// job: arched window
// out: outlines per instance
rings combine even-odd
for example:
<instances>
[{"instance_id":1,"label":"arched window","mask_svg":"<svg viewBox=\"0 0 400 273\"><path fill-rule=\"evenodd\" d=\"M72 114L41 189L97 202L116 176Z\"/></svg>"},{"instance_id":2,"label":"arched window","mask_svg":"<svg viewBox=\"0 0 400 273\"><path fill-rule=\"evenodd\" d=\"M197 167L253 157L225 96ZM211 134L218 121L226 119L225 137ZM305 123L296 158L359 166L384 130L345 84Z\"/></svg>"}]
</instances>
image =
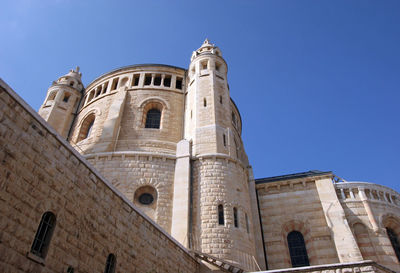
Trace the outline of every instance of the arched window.
<instances>
[{"instance_id":1,"label":"arched window","mask_svg":"<svg viewBox=\"0 0 400 273\"><path fill-rule=\"evenodd\" d=\"M387 234L389 238L396 255L398 260L400 261L400 246L396 233L390 228L386 228Z\"/></svg>"},{"instance_id":2,"label":"arched window","mask_svg":"<svg viewBox=\"0 0 400 273\"><path fill-rule=\"evenodd\" d=\"M238 211L236 207L233 208L234 223L234 227L238 228L239 227L238 218Z\"/></svg>"},{"instance_id":3,"label":"arched window","mask_svg":"<svg viewBox=\"0 0 400 273\"><path fill-rule=\"evenodd\" d=\"M224 225L224 209L222 204L221 204L219 205L218 206L218 224L220 225Z\"/></svg>"},{"instance_id":4,"label":"arched window","mask_svg":"<svg viewBox=\"0 0 400 273\"><path fill-rule=\"evenodd\" d=\"M96 115L92 114L88 116L82 123L79 135L77 141L80 141L87 138L91 135L91 133L95 120L95 116Z\"/></svg>"},{"instance_id":5,"label":"arched window","mask_svg":"<svg viewBox=\"0 0 400 273\"><path fill-rule=\"evenodd\" d=\"M296 231L293 231L288 234L287 238L290 255L291 259L292 267L310 266L309 261L303 236L300 232Z\"/></svg>"},{"instance_id":6,"label":"arched window","mask_svg":"<svg viewBox=\"0 0 400 273\"><path fill-rule=\"evenodd\" d=\"M104 273L114 273L115 271L116 262L116 258L114 254L109 254L107 258L106 264L105 268Z\"/></svg>"},{"instance_id":7,"label":"arched window","mask_svg":"<svg viewBox=\"0 0 400 273\"><path fill-rule=\"evenodd\" d=\"M161 112L160 110L153 108L154 109L150 109L147 113L146 118L145 128L154 128L158 129L160 128Z\"/></svg>"},{"instance_id":8,"label":"arched window","mask_svg":"<svg viewBox=\"0 0 400 273\"><path fill-rule=\"evenodd\" d=\"M31 253L32 253L42 258L45 258L55 226L56 222L56 218L54 214L51 212L45 212L42 217L38 228L31 248Z\"/></svg>"}]
</instances>

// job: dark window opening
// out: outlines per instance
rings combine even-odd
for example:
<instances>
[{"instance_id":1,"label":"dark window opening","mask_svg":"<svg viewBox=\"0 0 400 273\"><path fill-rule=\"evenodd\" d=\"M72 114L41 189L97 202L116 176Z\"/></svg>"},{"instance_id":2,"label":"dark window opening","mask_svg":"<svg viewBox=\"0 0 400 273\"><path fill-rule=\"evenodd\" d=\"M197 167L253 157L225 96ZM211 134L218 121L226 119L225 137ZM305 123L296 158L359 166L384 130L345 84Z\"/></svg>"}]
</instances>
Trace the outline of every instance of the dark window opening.
<instances>
[{"instance_id":1,"label":"dark window opening","mask_svg":"<svg viewBox=\"0 0 400 273\"><path fill-rule=\"evenodd\" d=\"M55 226L56 222L56 218L54 214L51 212L45 212L42 217L33 242L31 249L31 253L32 253L42 258L45 258Z\"/></svg>"},{"instance_id":2,"label":"dark window opening","mask_svg":"<svg viewBox=\"0 0 400 273\"><path fill-rule=\"evenodd\" d=\"M239 227L238 218L238 211L236 207L233 208L234 222L234 227L237 228Z\"/></svg>"},{"instance_id":3,"label":"dark window opening","mask_svg":"<svg viewBox=\"0 0 400 273\"><path fill-rule=\"evenodd\" d=\"M221 65L219 63L215 63L215 65L216 71L220 71L220 69Z\"/></svg>"},{"instance_id":4,"label":"dark window opening","mask_svg":"<svg viewBox=\"0 0 400 273\"><path fill-rule=\"evenodd\" d=\"M226 148L226 136L227 135L223 134L223 144Z\"/></svg>"},{"instance_id":5,"label":"dark window opening","mask_svg":"<svg viewBox=\"0 0 400 273\"><path fill-rule=\"evenodd\" d=\"M99 86L96 91L95 97L98 97L101 93L101 89L102 91L101 86Z\"/></svg>"},{"instance_id":6,"label":"dark window opening","mask_svg":"<svg viewBox=\"0 0 400 273\"><path fill-rule=\"evenodd\" d=\"M222 96L218 97L220 98L220 104L222 104Z\"/></svg>"},{"instance_id":7,"label":"dark window opening","mask_svg":"<svg viewBox=\"0 0 400 273\"><path fill-rule=\"evenodd\" d=\"M149 205L153 203L154 199L154 197L149 193L144 193L140 195L138 200L139 200L140 203L144 205Z\"/></svg>"},{"instance_id":8,"label":"dark window opening","mask_svg":"<svg viewBox=\"0 0 400 273\"><path fill-rule=\"evenodd\" d=\"M74 82L71 82L69 84L72 88L74 84Z\"/></svg>"},{"instance_id":9,"label":"dark window opening","mask_svg":"<svg viewBox=\"0 0 400 273\"><path fill-rule=\"evenodd\" d=\"M151 109L147 112L146 119L145 128L154 128L159 129L160 127L161 112L157 109Z\"/></svg>"},{"instance_id":10,"label":"dark window opening","mask_svg":"<svg viewBox=\"0 0 400 273\"><path fill-rule=\"evenodd\" d=\"M138 86L139 85L139 81L140 75L134 75L133 84L133 86Z\"/></svg>"},{"instance_id":11,"label":"dark window opening","mask_svg":"<svg viewBox=\"0 0 400 273\"><path fill-rule=\"evenodd\" d=\"M102 93L106 93L108 86L108 82L106 82L103 86L103 88Z\"/></svg>"},{"instance_id":12,"label":"dark window opening","mask_svg":"<svg viewBox=\"0 0 400 273\"><path fill-rule=\"evenodd\" d=\"M74 268L71 266L70 265L67 269L67 273L74 273Z\"/></svg>"},{"instance_id":13,"label":"dark window opening","mask_svg":"<svg viewBox=\"0 0 400 273\"><path fill-rule=\"evenodd\" d=\"M387 233L393 248L397 257L398 261L400 261L400 245L397 237L395 232L391 229L390 228L386 228Z\"/></svg>"},{"instance_id":14,"label":"dark window opening","mask_svg":"<svg viewBox=\"0 0 400 273\"><path fill-rule=\"evenodd\" d=\"M104 273L114 273L115 271L116 258L114 254L109 254L107 258L106 264L105 268Z\"/></svg>"},{"instance_id":15,"label":"dark window opening","mask_svg":"<svg viewBox=\"0 0 400 273\"><path fill-rule=\"evenodd\" d=\"M177 76L176 83L176 89L182 89L182 78L178 77Z\"/></svg>"},{"instance_id":16,"label":"dark window opening","mask_svg":"<svg viewBox=\"0 0 400 273\"><path fill-rule=\"evenodd\" d=\"M300 232L296 231L293 231L288 234L287 238L290 255L291 259L292 267L295 267L310 266L306 248L305 243L303 236Z\"/></svg>"},{"instance_id":17,"label":"dark window opening","mask_svg":"<svg viewBox=\"0 0 400 273\"><path fill-rule=\"evenodd\" d=\"M203 104L205 108L207 106L207 102L205 97L203 100Z\"/></svg>"},{"instance_id":18,"label":"dark window opening","mask_svg":"<svg viewBox=\"0 0 400 273\"><path fill-rule=\"evenodd\" d=\"M70 94L69 93L65 93L64 95L63 102L66 102L67 103L70 97Z\"/></svg>"},{"instance_id":19,"label":"dark window opening","mask_svg":"<svg viewBox=\"0 0 400 273\"><path fill-rule=\"evenodd\" d=\"M157 74L154 79L154 85L156 86L160 86L161 84L161 75Z\"/></svg>"},{"instance_id":20,"label":"dark window opening","mask_svg":"<svg viewBox=\"0 0 400 273\"><path fill-rule=\"evenodd\" d=\"M111 90L113 90L117 89L118 83L119 78L117 78L113 80L112 86Z\"/></svg>"},{"instance_id":21,"label":"dark window opening","mask_svg":"<svg viewBox=\"0 0 400 273\"><path fill-rule=\"evenodd\" d=\"M249 232L249 221L247 213L245 213L246 228L247 232L248 234Z\"/></svg>"},{"instance_id":22,"label":"dark window opening","mask_svg":"<svg viewBox=\"0 0 400 273\"><path fill-rule=\"evenodd\" d=\"M167 75L166 75L164 79L164 86L169 87L171 86L171 76Z\"/></svg>"},{"instance_id":23,"label":"dark window opening","mask_svg":"<svg viewBox=\"0 0 400 273\"><path fill-rule=\"evenodd\" d=\"M151 74L145 74L145 80L144 85L150 85L151 83L152 78Z\"/></svg>"},{"instance_id":24,"label":"dark window opening","mask_svg":"<svg viewBox=\"0 0 400 273\"><path fill-rule=\"evenodd\" d=\"M220 225L224 225L224 212L223 205L219 204L221 205L218 205L218 224Z\"/></svg>"}]
</instances>

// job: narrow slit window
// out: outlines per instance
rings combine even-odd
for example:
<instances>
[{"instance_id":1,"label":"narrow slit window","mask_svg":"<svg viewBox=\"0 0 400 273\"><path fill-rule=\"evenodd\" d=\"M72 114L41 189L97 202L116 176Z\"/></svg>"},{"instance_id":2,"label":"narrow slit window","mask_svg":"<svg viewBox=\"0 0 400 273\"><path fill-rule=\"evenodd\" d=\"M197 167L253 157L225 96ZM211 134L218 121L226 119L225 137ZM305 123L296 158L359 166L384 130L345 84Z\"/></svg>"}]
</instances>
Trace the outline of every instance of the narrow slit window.
<instances>
[{"instance_id":1,"label":"narrow slit window","mask_svg":"<svg viewBox=\"0 0 400 273\"><path fill-rule=\"evenodd\" d=\"M154 83L155 86L160 86L161 84L161 76L162 75L158 74L156 76L155 74Z\"/></svg>"},{"instance_id":2,"label":"narrow slit window","mask_svg":"<svg viewBox=\"0 0 400 273\"><path fill-rule=\"evenodd\" d=\"M50 242L55 226L56 222L56 218L54 214L51 212L45 212L42 217L33 242L30 252L42 258L46 257L47 252Z\"/></svg>"},{"instance_id":3,"label":"narrow slit window","mask_svg":"<svg viewBox=\"0 0 400 273\"><path fill-rule=\"evenodd\" d=\"M234 227L237 228L239 227L238 214L238 210L235 206L233 209L234 223Z\"/></svg>"},{"instance_id":4,"label":"narrow slit window","mask_svg":"<svg viewBox=\"0 0 400 273\"><path fill-rule=\"evenodd\" d=\"M176 89L182 89L182 83L183 79L179 77L177 77L176 82Z\"/></svg>"},{"instance_id":5,"label":"narrow slit window","mask_svg":"<svg viewBox=\"0 0 400 273\"><path fill-rule=\"evenodd\" d=\"M113 81L111 90L116 90L118 85L119 78L115 78Z\"/></svg>"},{"instance_id":6,"label":"narrow slit window","mask_svg":"<svg viewBox=\"0 0 400 273\"><path fill-rule=\"evenodd\" d=\"M113 273L115 272L116 262L116 258L114 254L109 254L107 258L106 264L105 268L104 273Z\"/></svg>"},{"instance_id":7,"label":"narrow slit window","mask_svg":"<svg viewBox=\"0 0 400 273\"><path fill-rule=\"evenodd\" d=\"M139 82L140 74L135 74L133 80L133 86L138 86L139 84Z\"/></svg>"},{"instance_id":8,"label":"narrow slit window","mask_svg":"<svg viewBox=\"0 0 400 273\"><path fill-rule=\"evenodd\" d=\"M150 85L151 84L152 76L151 74L145 74L145 80L144 85Z\"/></svg>"},{"instance_id":9,"label":"narrow slit window","mask_svg":"<svg viewBox=\"0 0 400 273\"><path fill-rule=\"evenodd\" d=\"M288 234L287 238L292 267L297 267L308 266L310 265L304 239L302 234L297 231L293 231Z\"/></svg>"},{"instance_id":10,"label":"narrow slit window","mask_svg":"<svg viewBox=\"0 0 400 273\"><path fill-rule=\"evenodd\" d=\"M222 204L221 204L219 205L218 206L218 224L220 225L224 225L224 209Z\"/></svg>"},{"instance_id":11,"label":"narrow slit window","mask_svg":"<svg viewBox=\"0 0 400 273\"><path fill-rule=\"evenodd\" d=\"M249 233L249 221L247 213L245 213L246 228L247 233Z\"/></svg>"},{"instance_id":12,"label":"narrow slit window","mask_svg":"<svg viewBox=\"0 0 400 273\"><path fill-rule=\"evenodd\" d=\"M158 129L160 128L161 112L160 110L156 109L153 108L148 111L146 115L146 119L145 128L153 128Z\"/></svg>"},{"instance_id":13,"label":"narrow slit window","mask_svg":"<svg viewBox=\"0 0 400 273\"><path fill-rule=\"evenodd\" d=\"M170 75L166 75L164 79L164 86L166 87L170 87L171 85L171 76Z\"/></svg>"},{"instance_id":14,"label":"narrow slit window","mask_svg":"<svg viewBox=\"0 0 400 273\"><path fill-rule=\"evenodd\" d=\"M223 144L226 148L226 136L227 135L223 134Z\"/></svg>"},{"instance_id":15,"label":"narrow slit window","mask_svg":"<svg viewBox=\"0 0 400 273\"><path fill-rule=\"evenodd\" d=\"M222 104L223 103L222 96L219 97L220 104Z\"/></svg>"},{"instance_id":16,"label":"narrow slit window","mask_svg":"<svg viewBox=\"0 0 400 273\"><path fill-rule=\"evenodd\" d=\"M203 104L205 108L207 105L207 101L205 97L203 100Z\"/></svg>"}]
</instances>

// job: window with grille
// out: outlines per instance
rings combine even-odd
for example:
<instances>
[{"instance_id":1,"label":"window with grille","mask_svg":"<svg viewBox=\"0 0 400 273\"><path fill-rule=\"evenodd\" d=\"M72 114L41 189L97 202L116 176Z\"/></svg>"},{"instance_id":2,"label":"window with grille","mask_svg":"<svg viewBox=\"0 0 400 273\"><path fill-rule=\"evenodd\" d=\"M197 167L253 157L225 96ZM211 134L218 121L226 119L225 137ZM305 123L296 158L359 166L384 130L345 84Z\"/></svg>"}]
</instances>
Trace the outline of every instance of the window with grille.
<instances>
[{"instance_id":1,"label":"window with grille","mask_svg":"<svg viewBox=\"0 0 400 273\"><path fill-rule=\"evenodd\" d=\"M55 226L56 222L56 218L54 214L51 212L45 212L42 217L33 242L31 249L31 253L32 253L42 258L46 257L47 252L50 242Z\"/></svg>"},{"instance_id":2,"label":"window with grille","mask_svg":"<svg viewBox=\"0 0 400 273\"><path fill-rule=\"evenodd\" d=\"M306 248L305 243L303 236L300 232L296 231L293 231L288 234L287 238L290 255L291 259L292 267L310 266L309 265L309 261Z\"/></svg>"},{"instance_id":3,"label":"window with grille","mask_svg":"<svg viewBox=\"0 0 400 273\"><path fill-rule=\"evenodd\" d=\"M218 207L218 221L219 225L224 225L224 212L223 205L220 204Z\"/></svg>"},{"instance_id":4,"label":"window with grille","mask_svg":"<svg viewBox=\"0 0 400 273\"><path fill-rule=\"evenodd\" d=\"M160 127L161 111L160 111L157 109L151 109L147 112L146 119L145 128L154 128L159 129Z\"/></svg>"},{"instance_id":5,"label":"window with grille","mask_svg":"<svg viewBox=\"0 0 400 273\"><path fill-rule=\"evenodd\" d=\"M398 260L400 261L400 245L397 237L395 232L391 229L390 228L386 228L387 234L389 238L396 255Z\"/></svg>"},{"instance_id":6,"label":"window with grille","mask_svg":"<svg viewBox=\"0 0 400 273\"><path fill-rule=\"evenodd\" d=\"M114 273L115 271L116 258L114 254L109 254L107 258L106 264L105 268L104 273Z\"/></svg>"}]
</instances>

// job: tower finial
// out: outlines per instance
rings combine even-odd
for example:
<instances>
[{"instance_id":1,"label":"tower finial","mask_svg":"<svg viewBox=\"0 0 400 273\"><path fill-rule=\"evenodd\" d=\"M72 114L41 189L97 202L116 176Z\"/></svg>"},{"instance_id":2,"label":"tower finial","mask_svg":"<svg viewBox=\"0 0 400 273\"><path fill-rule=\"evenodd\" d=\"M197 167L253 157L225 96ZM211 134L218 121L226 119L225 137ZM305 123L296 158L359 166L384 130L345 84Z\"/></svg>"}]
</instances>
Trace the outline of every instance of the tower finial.
<instances>
[{"instance_id":1,"label":"tower finial","mask_svg":"<svg viewBox=\"0 0 400 273\"><path fill-rule=\"evenodd\" d=\"M210 39L206 38L203 44L209 44L209 40Z\"/></svg>"},{"instance_id":2,"label":"tower finial","mask_svg":"<svg viewBox=\"0 0 400 273\"><path fill-rule=\"evenodd\" d=\"M74 72L79 72L80 68L78 65L75 70L77 70Z\"/></svg>"}]
</instances>

